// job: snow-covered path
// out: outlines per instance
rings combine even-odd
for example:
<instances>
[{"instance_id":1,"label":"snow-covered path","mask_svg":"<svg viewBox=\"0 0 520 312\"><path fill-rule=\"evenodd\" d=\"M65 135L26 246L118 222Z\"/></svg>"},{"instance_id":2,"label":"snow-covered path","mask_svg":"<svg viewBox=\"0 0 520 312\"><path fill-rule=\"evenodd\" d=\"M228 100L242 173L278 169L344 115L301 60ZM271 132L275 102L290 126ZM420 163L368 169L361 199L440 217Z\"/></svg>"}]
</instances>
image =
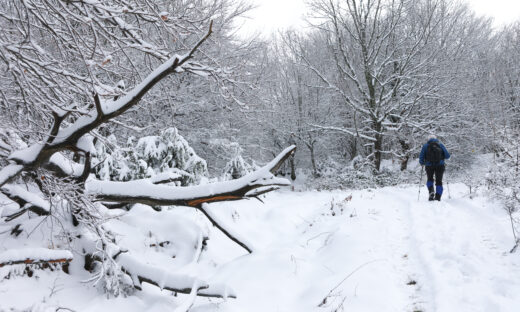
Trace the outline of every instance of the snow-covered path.
<instances>
[{"instance_id":1,"label":"snow-covered path","mask_svg":"<svg viewBox=\"0 0 520 312\"><path fill-rule=\"evenodd\" d=\"M207 299L200 299L194 312L215 311L341 311L341 306L348 311L518 311L520 298L520 256L507 253L513 242L507 217L502 209L480 197L469 199L465 185L451 185L451 200L446 193L443 202L428 202L423 198L417 201L417 187L397 187L349 192L288 192L269 195L264 204L254 202L224 203L214 207L233 226L257 247L254 254L241 257L226 264L213 279L229 283L238 292L239 298L222 304L207 303ZM210 242L210 254L216 252Z\"/></svg>"},{"instance_id":2,"label":"snow-covered path","mask_svg":"<svg viewBox=\"0 0 520 312\"><path fill-rule=\"evenodd\" d=\"M359 191L301 192L282 191L269 194L264 198L264 204L254 200L213 204L208 207L228 227L254 245L255 252L249 255L209 224L201 214L192 209L174 208L175 214L146 213L147 207L137 207L124 219L130 223L138 219L150 228L164 226L163 232L172 234L177 222L186 222L185 217L209 226L210 238L198 264L182 269L211 282L223 282L234 289L239 298L224 302L220 299L198 298L190 312L243 312L380 311L413 312L476 311L510 312L520 310L520 253L509 254L513 241L509 220L504 210L481 195L470 199L466 185L453 184L450 199L447 192L442 202L427 202L424 190L418 202L416 186L401 186ZM55 311L58 305L77 311L97 311L153 312L168 311L185 301L186 295L172 296L171 292L149 285L133 296L108 299L90 285L79 282L89 277L81 267L71 268L78 275L47 271L39 272L39 278L20 277L0 280L0 312L15 307L25 311ZM128 235L126 243L140 244L134 235ZM164 224L155 219L159 214Z\"/></svg>"},{"instance_id":3,"label":"snow-covered path","mask_svg":"<svg viewBox=\"0 0 520 312\"><path fill-rule=\"evenodd\" d=\"M520 301L518 294L520 287L520 257L507 253L512 246L512 236L506 215L497 207L490 207L483 201L456 198L429 206L413 202L409 205L410 217L414 237L415 250L421 262L423 270L418 272L418 278L422 284L429 286L429 292L424 310L433 311L517 311Z\"/></svg>"}]
</instances>

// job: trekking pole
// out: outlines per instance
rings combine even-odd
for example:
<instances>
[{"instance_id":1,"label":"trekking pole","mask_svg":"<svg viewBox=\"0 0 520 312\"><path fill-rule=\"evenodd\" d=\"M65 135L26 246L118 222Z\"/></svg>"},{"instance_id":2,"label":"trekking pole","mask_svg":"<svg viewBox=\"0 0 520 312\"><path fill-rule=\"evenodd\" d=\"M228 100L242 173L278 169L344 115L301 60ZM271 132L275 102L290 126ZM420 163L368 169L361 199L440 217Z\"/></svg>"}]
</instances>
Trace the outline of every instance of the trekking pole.
<instances>
[{"instance_id":1,"label":"trekking pole","mask_svg":"<svg viewBox=\"0 0 520 312\"><path fill-rule=\"evenodd\" d=\"M420 179L419 184L418 197L418 201L420 201L420 192L422 185L421 186L422 180L422 178L424 167L422 164L421 167Z\"/></svg>"},{"instance_id":2,"label":"trekking pole","mask_svg":"<svg viewBox=\"0 0 520 312\"><path fill-rule=\"evenodd\" d=\"M446 178L445 178L447 186L448 192L448 198L451 199L451 194L449 186L449 182L448 181L447 176L446 174Z\"/></svg>"}]
</instances>

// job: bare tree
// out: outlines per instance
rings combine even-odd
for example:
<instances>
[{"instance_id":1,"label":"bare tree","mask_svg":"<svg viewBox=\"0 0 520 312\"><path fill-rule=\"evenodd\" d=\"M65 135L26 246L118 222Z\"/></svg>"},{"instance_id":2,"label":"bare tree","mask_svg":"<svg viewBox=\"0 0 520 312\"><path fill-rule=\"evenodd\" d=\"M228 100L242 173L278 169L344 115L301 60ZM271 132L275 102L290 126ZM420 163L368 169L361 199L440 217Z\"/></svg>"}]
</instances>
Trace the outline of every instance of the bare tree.
<instances>
[{"instance_id":1,"label":"bare tree","mask_svg":"<svg viewBox=\"0 0 520 312\"><path fill-rule=\"evenodd\" d=\"M434 103L438 111L444 111L448 103L443 99L441 90L450 83L451 79L446 71L448 58L454 54L445 52L449 49L455 49L462 46L448 41L450 36L442 37L443 33L454 29L463 22L451 17L446 13L456 11L450 2L442 0L413 2L401 0L385 1L366 1L348 0L342 1L318 0L311 2L314 27L319 34L294 45L293 52L301 58L304 64L316 74L330 91L335 92L350 111L350 119L347 126L339 125L317 125L325 130L338 131L356 138L363 148L368 147L368 158L372 160L375 169L379 171L383 155L395 153L402 160L404 169L411 153L416 148L409 138L418 129L422 134L429 131L434 121L424 117L424 113L431 109L428 103ZM306 50L306 40L321 40L322 50L328 49L327 57L334 61L331 67L322 68L309 54L318 52ZM387 142L395 138L400 146L397 150L385 146L385 136Z\"/></svg>"}]
</instances>

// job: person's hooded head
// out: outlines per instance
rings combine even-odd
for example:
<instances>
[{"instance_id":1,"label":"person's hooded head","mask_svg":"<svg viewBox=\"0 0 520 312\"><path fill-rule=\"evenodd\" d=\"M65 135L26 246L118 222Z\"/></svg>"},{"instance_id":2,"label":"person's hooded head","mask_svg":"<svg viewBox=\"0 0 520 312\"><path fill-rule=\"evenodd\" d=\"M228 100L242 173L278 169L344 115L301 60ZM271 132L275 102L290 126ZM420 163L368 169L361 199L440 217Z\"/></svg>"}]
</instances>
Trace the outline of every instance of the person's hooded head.
<instances>
[{"instance_id":1,"label":"person's hooded head","mask_svg":"<svg viewBox=\"0 0 520 312\"><path fill-rule=\"evenodd\" d=\"M436 135L432 134L428 135L427 141L434 140L438 139L437 138Z\"/></svg>"}]
</instances>

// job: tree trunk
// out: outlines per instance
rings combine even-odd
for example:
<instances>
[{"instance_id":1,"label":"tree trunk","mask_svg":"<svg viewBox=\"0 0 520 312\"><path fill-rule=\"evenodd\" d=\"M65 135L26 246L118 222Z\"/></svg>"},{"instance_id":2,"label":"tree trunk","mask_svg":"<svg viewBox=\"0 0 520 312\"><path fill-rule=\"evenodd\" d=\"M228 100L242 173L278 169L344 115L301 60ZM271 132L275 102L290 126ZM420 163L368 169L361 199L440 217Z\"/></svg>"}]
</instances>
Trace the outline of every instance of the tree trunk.
<instances>
[{"instance_id":1,"label":"tree trunk","mask_svg":"<svg viewBox=\"0 0 520 312\"><path fill-rule=\"evenodd\" d=\"M403 155L400 159L400 170L403 171L407 169L407 165L410 157L408 150L409 150L409 144L403 139L399 139L399 143L400 143Z\"/></svg>"},{"instance_id":2,"label":"tree trunk","mask_svg":"<svg viewBox=\"0 0 520 312\"><path fill-rule=\"evenodd\" d=\"M376 171L380 171L382 156L383 135L381 133L382 126L380 122L375 122L374 125L374 131L376 132L375 136L374 136L376 140L374 143L374 166Z\"/></svg>"},{"instance_id":3,"label":"tree trunk","mask_svg":"<svg viewBox=\"0 0 520 312\"><path fill-rule=\"evenodd\" d=\"M289 162L291 170L291 180L293 180L293 182L296 178L295 167L294 159L294 155L289 158Z\"/></svg>"},{"instance_id":4,"label":"tree trunk","mask_svg":"<svg viewBox=\"0 0 520 312\"><path fill-rule=\"evenodd\" d=\"M311 156L311 161L313 173L314 178L319 176L316 164L315 155L314 144L310 144L312 145L309 145L309 149Z\"/></svg>"},{"instance_id":5,"label":"tree trunk","mask_svg":"<svg viewBox=\"0 0 520 312\"><path fill-rule=\"evenodd\" d=\"M309 142L305 144L308 148L310 153L311 158L311 162L313 175L314 177L318 177L318 173L316 164L315 153L314 145L316 142L317 141L313 140L311 135L310 133L308 134L309 138Z\"/></svg>"}]
</instances>

